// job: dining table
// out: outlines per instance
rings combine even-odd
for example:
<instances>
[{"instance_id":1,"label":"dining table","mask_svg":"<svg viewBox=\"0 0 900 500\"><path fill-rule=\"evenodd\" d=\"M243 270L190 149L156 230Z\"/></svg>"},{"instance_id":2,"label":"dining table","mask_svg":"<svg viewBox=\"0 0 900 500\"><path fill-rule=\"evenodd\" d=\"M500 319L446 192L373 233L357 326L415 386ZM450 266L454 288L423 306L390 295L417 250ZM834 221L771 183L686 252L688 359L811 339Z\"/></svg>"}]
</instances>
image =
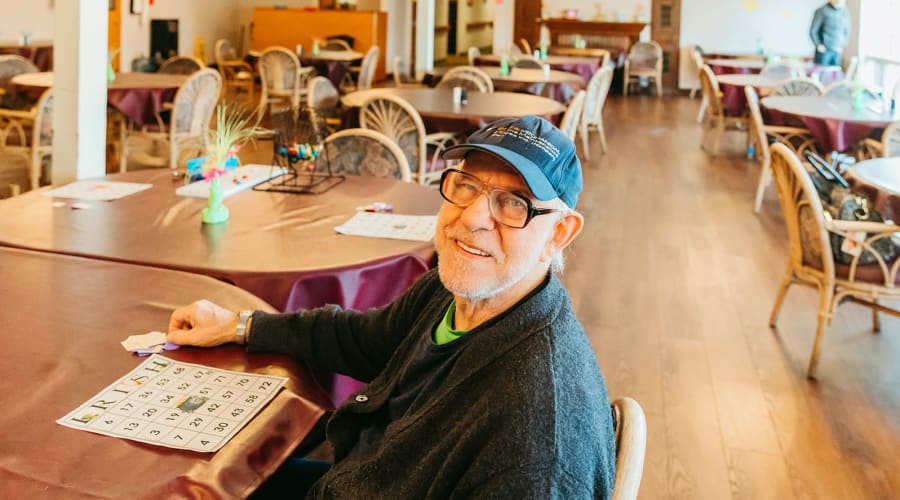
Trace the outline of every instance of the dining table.
<instances>
[{"instance_id":1,"label":"dining table","mask_svg":"<svg viewBox=\"0 0 900 500\"><path fill-rule=\"evenodd\" d=\"M827 96L770 96L761 100L767 123L778 125L790 124L792 120L799 120L812 134L821 151L845 151L856 146L863 139L871 134L876 134L890 123L900 118L900 112L890 110L886 104L880 101L872 101L855 110L851 100Z\"/></svg>"},{"instance_id":2,"label":"dining table","mask_svg":"<svg viewBox=\"0 0 900 500\"><path fill-rule=\"evenodd\" d=\"M749 86L753 87L761 98L770 94L775 87L781 82L781 80L767 77L757 73L735 73L717 75L717 79L722 96L722 104L729 116L740 116L746 111L746 97L744 93L744 87Z\"/></svg>"},{"instance_id":3,"label":"dining table","mask_svg":"<svg viewBox=\"0 0 900 500\"><path fill-rule=\"evenodd\" d=\"M301 64L314 66L319 74L326 77L338 88L344 76L349 70L351 64L362 59L365 55L360 52L352 50L320 50L316 52L304 50L300 58Z\"/></svg>"},{"instance_id":4,"label":"dining table","mask_svg":"<svg viewBox=\"0 0 900 500\"><path fill-rule=\"evenodd\" d=\"M900 157L876 158L865 160L850 166L843 174L854 192L865 194L874 207L882 216L885 220L889 220L900 224Z\"/></svg>"},{"instance_id":5,"label":"dining table","mask_svg":"<svg viewBox=\"0 0 900 500\"><path fill-rule=\"evenodd\" d=\"M575 73L552 69L546 73L543 69L525 68L510 68L506 74L502 73L499 66L483 66L478 68L490 77L496 91L517 92L524 92L549 98L564 104L568 102L575 93L586 85L581 76ZM426 72L425 83L431 86L437 85L443 77L452 67L443 66Z\"/></svg>"},{"instance_id":6,"label":"dining table","mask_svg":"<svg viewBox=\"0 0 900 500\"><path fill-rule=\"evenodd\" d=\"M53 41L37 41L27 44L23 44L8 42L0 42L0 55L18 55L33 62L39 71L49 71L53 69Z\"/></svg>"},{"instance_id":7,"label":"dining table","mask_svg":"<svg viewBox=\"0 0 900 500\"><path fill-rule=\"evenodd\" d=\"M600 68L602 61L601 57L578 56L566 55L548 54L545 58L539 60L543 64L549 64L552 70L576 74L580 76L583 86L587 85L591 78ZM504 56L496 54L487 54L476 57L474 62L476 66L495 66L499 67Z\"/></svg>"},{"instance_id":8,"label":"dining table","mask_svg":"<svg viewBox=\"0 0 900 500\"><path fill-rule=\"evenodd\" d=\"M272 400L217 452L197 452L150 444L69 428L56 422L142 363L144 359L124 349L120 342L133 335L166 330L173 309L202 297L234 310L247 308L273 311L264 301L239 288L205 276L164 269L20 249L0 248L0 300L3 304L5 355L0 367L0 388L7 403L0 415L0 481L4 498L246 498L291 454L325 412L333 408L327 394L316 383L306 366L285 355L249 353L234 343L213 348L182 347L162 355L172 360L245 373L287 377L287 382Z\"/></svg>"},{"instance_id":9,"label":"dining table","mask_svg":"<svg viewBox=\"0 0 900 500\"><path fill-rule=\"evenodd\" d=\"M358 122L358 110L370 96L381 94L390 94L408 101L420 114L428 132L471 132L499 118L532 115L541 116L557 124L567 108L562 104L549 98L523 93L503 92L483 93L469 91L467 104L453 104L453 89L421 88L379 88L358 91L346 94L341 99L344 109L343 118L346 126L355 126Z\"/></svg>"},{"instance_id":10,"label":"dining table","mask_svg":"<svg viewBox=\"0 0 900 500\"><path fill-rule=\"evenodd\" d=\"M115 79L107 83L107 97L108 103L123 114L131 122L138 126L142 126L155 123L158 113L164 109L164 104L173 101L178 88L188 79L189 75L133 72L116 74ZM13 77L10 82L16 88L36 89L40 91L54 86L54 72L38 72L20 74Z\"/></svg>"}]
</instances>

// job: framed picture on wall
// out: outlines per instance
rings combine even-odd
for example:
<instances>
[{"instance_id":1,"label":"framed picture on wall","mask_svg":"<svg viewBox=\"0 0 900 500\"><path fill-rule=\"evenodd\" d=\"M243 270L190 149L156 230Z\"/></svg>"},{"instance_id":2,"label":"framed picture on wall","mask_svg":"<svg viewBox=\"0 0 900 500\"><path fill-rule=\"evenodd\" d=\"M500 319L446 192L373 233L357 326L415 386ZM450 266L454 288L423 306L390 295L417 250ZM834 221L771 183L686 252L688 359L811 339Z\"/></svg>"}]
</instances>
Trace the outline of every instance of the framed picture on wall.
<instances>
[{"instance_id":1,"label":"framed picture on wall","mask_svg":"<svg viewBox=\"0 0 900 500\"><path fill-rule=\"evenodd\" d=\"M130 0L130 14L139 14L143 13L144 5L144 0Z\"/></svg>"}]
</instances>

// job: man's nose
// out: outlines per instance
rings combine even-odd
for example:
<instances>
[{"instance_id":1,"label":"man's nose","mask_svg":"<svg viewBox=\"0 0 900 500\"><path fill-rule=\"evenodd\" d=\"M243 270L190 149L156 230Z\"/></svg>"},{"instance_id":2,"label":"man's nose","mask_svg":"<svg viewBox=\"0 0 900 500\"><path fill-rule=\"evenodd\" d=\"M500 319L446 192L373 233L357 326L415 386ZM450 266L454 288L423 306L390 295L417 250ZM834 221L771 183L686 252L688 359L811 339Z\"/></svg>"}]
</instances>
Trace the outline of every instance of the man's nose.
<instances>
[{"instance_id":1,"label":"man's nose","mask_svg":"<svg viewBox=\"0 0 900 500\"><path fill-rule=\"evenodd\" d=\"M490 209L489 193L481 193L473 202L463 209L460 219L470 230L483 229L493 229L496 223Z\"/></svg>"}]
</instances>

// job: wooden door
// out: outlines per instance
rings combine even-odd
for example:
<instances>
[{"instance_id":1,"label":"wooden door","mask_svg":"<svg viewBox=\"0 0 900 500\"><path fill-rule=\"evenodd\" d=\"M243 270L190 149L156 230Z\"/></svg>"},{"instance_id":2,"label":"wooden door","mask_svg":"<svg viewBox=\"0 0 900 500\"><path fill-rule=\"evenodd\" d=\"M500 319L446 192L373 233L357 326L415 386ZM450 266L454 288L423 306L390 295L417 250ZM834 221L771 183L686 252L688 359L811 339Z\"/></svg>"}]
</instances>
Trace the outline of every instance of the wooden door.
<instances>
[{"instance_id":1,"label":"wooden door","mask_svg":"<svg viewBox=\"0 0 900 500\"><path fill-rule=\"evenodd\" d=\"M110 54L121 49L121 3L125 0L109 0L108 25L108 49ZM112 62L113 69L117 72L120 70L120 57L117 53Z\"/></svg>"},{"instance_id":2,"label":"wooden door","mask_svg":"<svg viewBox=\"0 0 900 500\"><path fill-rule=\"evenodd\" d=\"M523 38L527 39L531 46L535 47L539 46L539 42L541 19L541 0L515 0L514 38L513 43L519 45L519 40Z\"/></svg>"},{"instance_id":3,"label":"wooden door","mask_svg":"<svg viewBox=\"0 0 900 500\"><path fill-rule=\"evenodd\" d=\"M653 0L652 5L651 28L651 38L662 46L663 54L663 85L665 91L677 91L678 86L680 13L680 0Z\"/></svg>"}]
</instances>

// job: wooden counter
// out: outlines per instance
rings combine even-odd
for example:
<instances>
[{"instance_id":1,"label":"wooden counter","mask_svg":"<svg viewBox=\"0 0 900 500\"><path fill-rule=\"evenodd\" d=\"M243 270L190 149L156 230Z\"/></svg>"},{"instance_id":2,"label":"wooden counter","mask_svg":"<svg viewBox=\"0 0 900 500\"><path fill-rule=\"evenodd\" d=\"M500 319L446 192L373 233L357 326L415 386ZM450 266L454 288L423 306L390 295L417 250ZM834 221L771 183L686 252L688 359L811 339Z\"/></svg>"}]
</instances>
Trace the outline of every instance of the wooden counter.
<instances>
[{"instance_id":1,"label":"wooden counter","mask_svg":"<svg viewBox=\"0 0 900 500\"><path fill-rule=\"evenodd\" d=\"M377 45L380 49L379 61L375 73L375 81L386 79L386 66L385 61L386 45L387 13L370 11L330 10L309 11L301 9L282 9L258 7L253 10L253 22L251 34L252 49L260 51L270 46L283 46L293 51L298 43L306 50L311 50L315 38L323 40L336 35L348 35L354 38L354 50L364 53L373 45Z\"/></svg>"}]
</instances>

